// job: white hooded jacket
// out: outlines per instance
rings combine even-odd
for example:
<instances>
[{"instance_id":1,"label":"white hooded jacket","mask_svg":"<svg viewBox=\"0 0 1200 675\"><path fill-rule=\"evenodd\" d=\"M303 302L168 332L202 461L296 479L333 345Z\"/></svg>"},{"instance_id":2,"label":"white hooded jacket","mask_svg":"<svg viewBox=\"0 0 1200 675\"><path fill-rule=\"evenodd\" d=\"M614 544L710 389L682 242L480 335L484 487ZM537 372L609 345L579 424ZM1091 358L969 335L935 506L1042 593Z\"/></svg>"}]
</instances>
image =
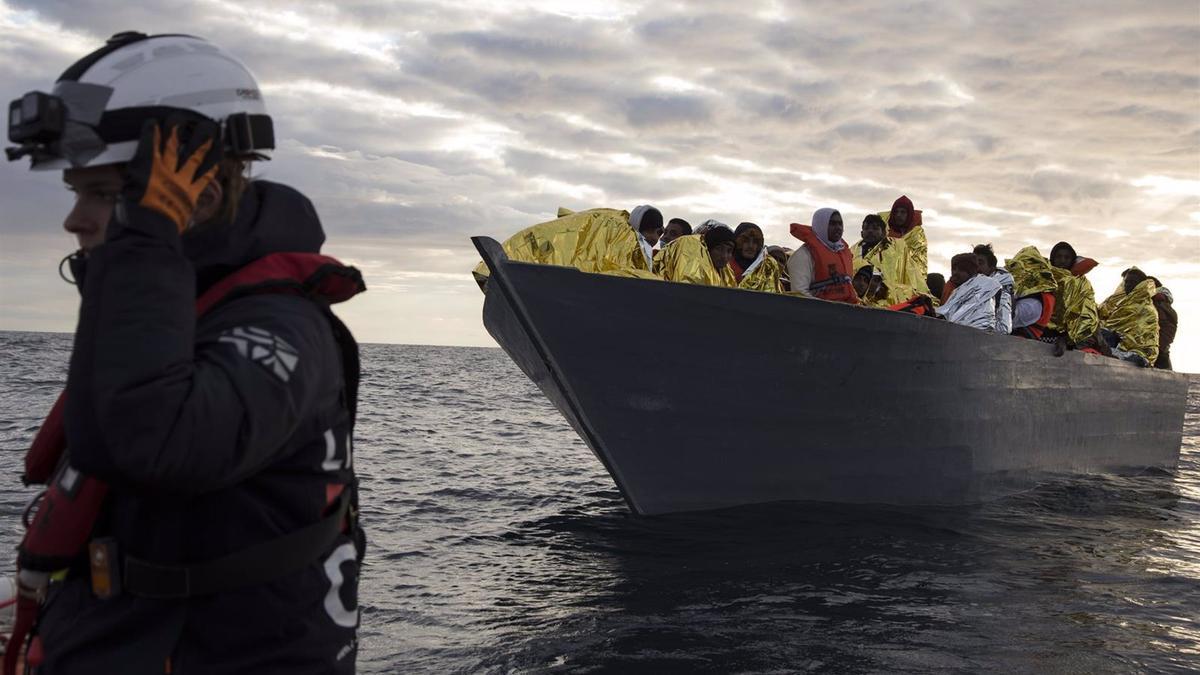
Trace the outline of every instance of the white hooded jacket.
<instances>
[{"instance_id":1,"label":"white hooded jacket","mask_svg":"<svg viewBox=\"0 0 1200 675\"><path fill-rule=\"evenodd\" d=\"M659 220L662 220L661 212L656 208L650 205L638 205L630 214L630 224L637 237L638 242L647 264L647 270L654 270L653 262L654 254L653 248L640 232L641 222L644 217L648 212L653 211L659 214Z\"/></svg>"}]
</instances>

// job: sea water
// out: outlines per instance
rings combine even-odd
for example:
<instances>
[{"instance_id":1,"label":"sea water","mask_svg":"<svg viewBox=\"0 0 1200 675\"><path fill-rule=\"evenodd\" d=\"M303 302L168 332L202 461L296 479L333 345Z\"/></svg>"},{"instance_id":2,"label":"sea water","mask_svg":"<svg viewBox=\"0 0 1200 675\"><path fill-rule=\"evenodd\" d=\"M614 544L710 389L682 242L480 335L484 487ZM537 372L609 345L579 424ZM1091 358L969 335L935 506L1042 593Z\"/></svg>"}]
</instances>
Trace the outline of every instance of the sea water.
<instances>
[{"instance_id":1,"label":"sea water","mask_svg":"<svg viewBox=\"0 0 1200 675\"><path fill-rule=\"evenodd\" d=\"M948 509L901 509L782 504L655 518L632 517L603 468L546 400L500 350L365 344L355 463L362 485L363 521L370 539L361 590L360 672L882 672L1185 672L1200 669L1200 380L1193 379L1179 470L1175 475L1079 477L985 505ZM22 454L63 383L72 339L64 334L0 333L0 544L10 560L19 535L19 513L31 492L18 479Z\"/></svg>"}]
</instances>

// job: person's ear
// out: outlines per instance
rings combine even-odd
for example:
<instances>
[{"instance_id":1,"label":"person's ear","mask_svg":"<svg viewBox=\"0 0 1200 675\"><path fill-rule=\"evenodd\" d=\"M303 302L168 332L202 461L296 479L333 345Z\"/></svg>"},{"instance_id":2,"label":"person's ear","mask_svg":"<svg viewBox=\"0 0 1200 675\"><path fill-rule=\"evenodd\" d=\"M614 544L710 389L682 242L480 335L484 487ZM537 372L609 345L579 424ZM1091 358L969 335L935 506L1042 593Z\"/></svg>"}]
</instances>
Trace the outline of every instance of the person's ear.
<instances>
[{"instance_id":1,"label":"person's ear","mask_svg":"<svg viewBox=\"0 0 1200 675\"><path fill-rule=\"evenodd\" d=\"M223 189L220 180L213 178L201 193L197 201L197 206L193 217L194 223L205 223L216 215L219 210L223 200Z\"/></svg>"}]
</instances>

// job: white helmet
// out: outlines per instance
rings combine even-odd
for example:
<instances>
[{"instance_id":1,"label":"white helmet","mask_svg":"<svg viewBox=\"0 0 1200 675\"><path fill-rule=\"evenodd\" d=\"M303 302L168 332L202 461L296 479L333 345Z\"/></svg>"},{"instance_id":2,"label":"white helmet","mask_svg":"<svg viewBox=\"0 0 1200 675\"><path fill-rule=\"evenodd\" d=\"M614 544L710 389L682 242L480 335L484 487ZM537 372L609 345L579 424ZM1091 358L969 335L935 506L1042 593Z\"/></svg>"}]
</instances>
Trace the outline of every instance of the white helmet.
<instances>
[{"instance_id":1,"label":"white helmet","mask_svg":"<svg viewBox=\"0 0 1200 675\"><path fill-rule=\"evenodd\" d=\"M133 157L144 121L151 118L162 120L174 111L187 110L204 116L220 124L225 155L247 159L269 159L267 152L274 147L273 127L254 77L243 64L220 48L200 38L183 35L156 35L127 32L112 36L105 46L75 63L60 76L51 94L31 92L10 104L9 139L18 146L6 149L10 161L29 154L33 170L51 170L104 165L128 161Z\"/></svg>"}]
</instances>

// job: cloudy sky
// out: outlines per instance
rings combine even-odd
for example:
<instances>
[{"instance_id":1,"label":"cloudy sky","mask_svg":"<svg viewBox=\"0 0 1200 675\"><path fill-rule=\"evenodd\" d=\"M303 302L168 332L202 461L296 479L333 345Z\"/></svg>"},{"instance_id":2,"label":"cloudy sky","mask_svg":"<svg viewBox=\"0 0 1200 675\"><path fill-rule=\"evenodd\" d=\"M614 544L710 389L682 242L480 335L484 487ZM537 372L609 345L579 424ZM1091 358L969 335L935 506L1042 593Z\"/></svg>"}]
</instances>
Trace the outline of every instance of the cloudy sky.
<instances>
[{"instance_id":1,"label":"cloudy sky","mask_svg":"<svg viewBox=\"0 0 1200 675\"><path fill-rule=\"evenodd\" d=\"M1178 2L758 2L754 0L686 2L340 0L332 3L207 0L111 3L88 0L0 0L0 91L11 99L30 89L46 89L64 68L120 30L192 33L223 44L255 71L275 120L279 151L256 174L292 184L314 199L329 234L327 251L361 267L371 290L341 311L363 341L491 346L480 320L481 297L468 272L478 259L467 237L483 233L502 239L520 228L552 217L556 207L659 205L668 216L764 223L769 241L788 245L787 222L806 222L818 206L840 207L851 227L904 192L925 212L932 271L946 271L950 255L989 240L1003 257L1030 243L1044 251L1063 238L1102 263L1090 276L1101 300L1116 286L1119 270L1133 263L1160 277L1173 290L1182 325L1173 353L1178 368L1200 372L1200 3ZM59 226L71 202L58 177L5 163L0 172L0 329L71 331L77 297L54 271L73 243Z\"/></svg>"}]
</instances>

